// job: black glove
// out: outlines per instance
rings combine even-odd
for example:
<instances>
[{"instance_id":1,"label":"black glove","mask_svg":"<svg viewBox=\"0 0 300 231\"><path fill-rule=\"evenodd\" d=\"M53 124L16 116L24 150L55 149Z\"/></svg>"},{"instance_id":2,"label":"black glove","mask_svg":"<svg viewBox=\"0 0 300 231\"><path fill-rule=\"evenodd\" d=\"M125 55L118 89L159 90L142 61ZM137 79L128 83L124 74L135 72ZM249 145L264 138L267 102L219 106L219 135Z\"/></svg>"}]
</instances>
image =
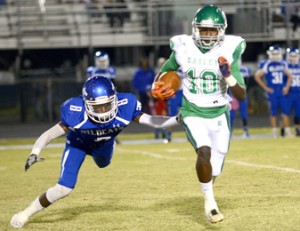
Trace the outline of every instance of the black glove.
<instances>
[{"instance_id":1,"label":"black glove","mask_svg":"<svg viewBox=\"0 0 300 231\"><path fill-rule=\"evenodd\" d=\"M37 162L41 162L45 160L44 158L37 157L39 156L35 154L31 154L26 161L25 167L25 171L27 171L30 167L32 165Z\"/></svg>"}]
</instances>

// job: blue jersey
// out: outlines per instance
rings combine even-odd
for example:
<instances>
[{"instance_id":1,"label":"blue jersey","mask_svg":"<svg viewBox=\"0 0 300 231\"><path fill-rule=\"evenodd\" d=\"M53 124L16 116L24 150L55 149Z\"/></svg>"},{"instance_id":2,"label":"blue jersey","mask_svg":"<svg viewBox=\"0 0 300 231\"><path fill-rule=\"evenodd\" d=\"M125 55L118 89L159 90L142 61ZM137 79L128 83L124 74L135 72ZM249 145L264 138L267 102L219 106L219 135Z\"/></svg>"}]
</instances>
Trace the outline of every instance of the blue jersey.
<instances>
[{"instance_id":1,"label":"blue jersey","mask_svg":"<svg viewBox=\"0 0 300 231\"><path fill-rule=\"evenodd\" d=\"M86 69L86 72L88 78L89 78L97 74L101 74L101 75L110 79L115 79L116 75L116 68L115 68L111 66L110 66L103 70L101 70L94 66L91 66Z\"/></svg>"},{"instance_id":2,"label":"blue jersey","mask_svg":"<svg viewBox=\"0 0 300 231\"><path fill-rule=\"evenodd\" d=\"M132 120L136 117L141 114L141 104L133 94L127 93L117 93L118 101L118 111L116 116L113 120L108 123L103 124L94 122L89 119L85 109L84 102L81 96L69 99L61 107L61 123L65 126L69 128L67 135L67 139L69 144L73 146L81 149L86 151L87 153L91 153L93 149L102 144L106 142L114 139L123 129L127 127Z\"/></svg>"},{"instance_id":3,"label":"blue jersey","mask_svg":"<svg viewBox=\"0 0 300 231\"><path fill-rule=\"evenodd\" d=\"M282 91L283 89L286 85L287 81L287 77L285 74L285 72L288 67L286 62L282 61L278 62L270 61L266 61L263 65L261 69L264 71L265 75L266 84L268 87L273 89L275 94L279 94L279 95L283 94Z\"/></svg>"},{"instance_id":4,"label":"blue jersey","mask_svg":"<svg viewBox=\"0 0 300 231\"><path fill-rule=\"evenodd\" d=\"M296 63L298 64L288 64L288 67L290 71L292 74L292 81L291 86L289 91L292 92L300 92L300 63Z\"/></svg>"}]
</instances>

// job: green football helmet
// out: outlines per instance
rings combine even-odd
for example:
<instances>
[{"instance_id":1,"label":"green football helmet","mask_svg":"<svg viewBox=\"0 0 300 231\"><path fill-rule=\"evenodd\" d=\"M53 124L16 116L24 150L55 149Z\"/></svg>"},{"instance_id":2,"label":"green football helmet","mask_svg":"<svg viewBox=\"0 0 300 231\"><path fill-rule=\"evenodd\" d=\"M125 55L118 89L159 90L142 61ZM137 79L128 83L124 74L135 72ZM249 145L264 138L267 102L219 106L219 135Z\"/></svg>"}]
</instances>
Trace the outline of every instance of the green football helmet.
<instances>
[{"instance_id":1,"label":"green football helmet","mask_svg":"<svg viewBox=\"0 0 300 231\"><path fill-rule=\"evenodd\" d=\"M192 30L193 28L192 36L194 41L197 46L205 50L209 50L213 48L219 44L224 40L225 32L226 27L227 29L227 21L226 16L223 10L222 10L216 6L212 5L208 5L202 8L199 8L194 17L192 23ZM215 28L219 31L218 32L217 36L201 36L200 33L201 28Z\"/></svg>"}]
</instances>

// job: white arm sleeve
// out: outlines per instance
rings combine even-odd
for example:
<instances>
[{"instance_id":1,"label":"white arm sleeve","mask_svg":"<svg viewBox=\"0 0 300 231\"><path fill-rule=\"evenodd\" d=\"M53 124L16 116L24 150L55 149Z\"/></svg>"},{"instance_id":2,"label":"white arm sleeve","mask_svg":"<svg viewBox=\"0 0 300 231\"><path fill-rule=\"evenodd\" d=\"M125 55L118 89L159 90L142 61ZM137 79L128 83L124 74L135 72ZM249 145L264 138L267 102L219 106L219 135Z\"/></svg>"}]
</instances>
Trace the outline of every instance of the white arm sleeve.
<instances>
[{"instance_id":1,"label":"white arm sleeve","mask_svg":"<svg viewBox=\"0 0 300 231\"><path fill-rule=\"evenodd\" d=\"M39 155L42 150L54 139L64 134L65 134L65 132L63 128L58 124L56 124L48 130L46 131L38 138L33 146L31 154L32 153L38 155Z\"/></svg>"},{"instance_id":2,"label":"white arm sleeve","mask_svg":"<svg viewBox=\"0 0 300 231\"><path fill-rule=\"evenodd\" d=\"M179 125L178 120L177 122L176 116L171 117L163 116L153 116L146 114L144 114L140 117L139 122L141 124L142 124L150 126L156 128L165 128L177 125Z\"/></svg>"}]
</instances>

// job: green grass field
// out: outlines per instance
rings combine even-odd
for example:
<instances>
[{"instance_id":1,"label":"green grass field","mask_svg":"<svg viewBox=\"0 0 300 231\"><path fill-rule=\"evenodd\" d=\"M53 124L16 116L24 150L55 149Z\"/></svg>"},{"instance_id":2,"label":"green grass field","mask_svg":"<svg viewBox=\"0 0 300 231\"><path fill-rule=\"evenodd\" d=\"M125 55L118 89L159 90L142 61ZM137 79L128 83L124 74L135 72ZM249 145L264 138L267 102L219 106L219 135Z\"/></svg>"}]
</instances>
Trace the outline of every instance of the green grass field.
<instances>
[{"instance_id":1,"label":"green grass field","mask_svg":"<svg viewBox=\"0 0 300 231\"><path fill-rule=\"evenodd\" d=\"M223 222L216 224L210 224L204 216L202 195L195 172L195 160L196 156L190 144L186 142L163 144L121 144L117 146L111 165L104 169L98 169L89 155L82 166L77 185L71 195L32 217L23 230L84 231L108 231L112 230L131 231L192 231L196 230L255 231L285 231L300 230L300 147L298 138L273 139L267 138L259 139L232 139L230 151L227 156L223 173L217 180L215 184L215 194L219 207L225 218ZM34 139L20 140L0 140L0 213L0 231L11 230L9 222L13 214L23 209L35 198L56 183L59 173L62 147L46 148L42 154L46 161L35 165L25 174L24 169L25 161L30 152ZM152 139L153 134L137 135L125 135L120 136L120 141L148 138ZM174 137L185 137L182 133L176 133ZM7 148L13 145L27 145L13 148ZM263 130L256 130L257 135ZM63 142L62 138L56 142Z\"/></svg>"}]
</instances>

